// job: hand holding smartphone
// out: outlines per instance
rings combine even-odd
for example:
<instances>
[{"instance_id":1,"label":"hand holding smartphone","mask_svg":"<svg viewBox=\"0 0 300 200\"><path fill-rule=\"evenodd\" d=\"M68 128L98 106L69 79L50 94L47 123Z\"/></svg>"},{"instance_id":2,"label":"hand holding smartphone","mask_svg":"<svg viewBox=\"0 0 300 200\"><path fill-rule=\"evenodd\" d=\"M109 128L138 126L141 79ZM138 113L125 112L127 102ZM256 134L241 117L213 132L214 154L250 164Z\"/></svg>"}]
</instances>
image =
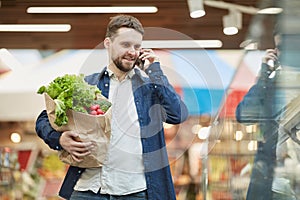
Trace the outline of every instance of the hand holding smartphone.
<instances>
[{"instance_id":1,"label":"hand holding smartphone","mask_svg":"<svg viewBox=\"0 0 300 200\"><path fill-rule=\"evenodd\" d=\"M159 62L159 58L152 49L141 49L140 52L138 59L136 61L135 65L137 65L141 70L145 70L145 68L146 68L150 65L155 62ZM147 61L145 64L146 59Z\"/></svg>"},{"instance_id":2,"label":"hand holding smartphone","mask_svg":"<svg viewBox=\"0 0 300 200\"><path fill-rule=\"evenodd\" d=\"M140 52L139 56L135 63L135 65L141 69L141 70L145 70L144 69L145 60L140 59L140 56L144 53Z\"/></svg>"},{"instance_id":3,"label":"hand holding smartphone","mask_svg":"<svg viewBox=\"0 0 300 200\"><path fill-rule=\"evenodd\" d=\"M275 49L267 49L265 54L262 59L262 62L267 64L270 68L270 70L273 70L271 71L275 70L276 67L274 66L276 66L278 62L278 58L277 53Z\"/></svg>"}]
</instances>

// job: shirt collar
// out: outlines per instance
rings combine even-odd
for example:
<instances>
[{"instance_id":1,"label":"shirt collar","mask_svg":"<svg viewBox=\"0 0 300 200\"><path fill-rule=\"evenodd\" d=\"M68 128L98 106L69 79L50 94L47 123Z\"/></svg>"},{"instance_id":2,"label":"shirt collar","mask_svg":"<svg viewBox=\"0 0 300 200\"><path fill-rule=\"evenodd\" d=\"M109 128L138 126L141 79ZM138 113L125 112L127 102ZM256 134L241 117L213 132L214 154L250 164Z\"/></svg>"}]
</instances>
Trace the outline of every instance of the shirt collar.
<instances>
[{"instance_id":1,"label":"shirt collar","mask_svg":"<svg viewBox=\"0 0 300 200\"><path fill-rule=\"evenodd\" d=\"M125 78L126 78L130 79L134 76L135 72L132 68L132 70L130 70L127 74ZM109 77L110 77L114 76L114 72L107 67L106 70L108 73Z\"/></svg>"}]
</instances>

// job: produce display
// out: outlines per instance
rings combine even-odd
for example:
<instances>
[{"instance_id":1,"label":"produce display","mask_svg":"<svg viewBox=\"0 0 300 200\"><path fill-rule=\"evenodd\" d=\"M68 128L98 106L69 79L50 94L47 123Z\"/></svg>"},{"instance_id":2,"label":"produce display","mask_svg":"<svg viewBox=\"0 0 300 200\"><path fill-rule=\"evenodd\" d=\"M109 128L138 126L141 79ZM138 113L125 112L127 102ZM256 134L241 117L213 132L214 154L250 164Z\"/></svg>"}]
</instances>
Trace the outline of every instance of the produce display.
<instances>
[{"instance_id":1,"label":"produce display","mask_svg":"<svg viewBox=\"0 0 300 200\"><path fill-rule=\"evenodd\" d=\"M41 86L36 93L40 94L47 93L54 101L56 105L55 110L55 123L58 127L64 125L68 123L68 117L66 113L67 109L71 109L75 111L89 114L94 115L103 115L108 110L111 105L110 102L102 98L97 97L102 93L95 85L91 85L84 81L84 74L77 75L73 75L67 74L63 76L55 78L48 86Z\"/></svg>"}]
</instances>

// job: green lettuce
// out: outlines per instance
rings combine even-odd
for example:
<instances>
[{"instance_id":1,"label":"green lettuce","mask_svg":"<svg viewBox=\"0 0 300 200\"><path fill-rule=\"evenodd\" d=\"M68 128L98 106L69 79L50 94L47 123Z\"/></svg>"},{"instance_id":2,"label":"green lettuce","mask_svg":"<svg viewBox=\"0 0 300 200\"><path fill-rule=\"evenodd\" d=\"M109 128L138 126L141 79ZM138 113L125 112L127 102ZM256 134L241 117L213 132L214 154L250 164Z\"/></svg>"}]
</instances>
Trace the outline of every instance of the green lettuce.
<instances>
[{"instance_id":1,"label":"green lettuce","mask_svg":"<svg viewBox=\"0 0 300 200\"><path fill-rule=\"evenodd\" d=\"M69 109L80 112L87 113L87 109L86 108L93 104L96 98L98 93L99 95L101 92L97 87L93 85L89 85L88 83L84 81L84 74L77 75L73 75L67 74L63 76L55 78L52 82L50 82L48 86L41 86L36 93L40 94L47 93L54 101L56 105L55 112L55 124L59 126L64 125L68 123L68 118L65 112Z\"/></svg>"}]
</instances>

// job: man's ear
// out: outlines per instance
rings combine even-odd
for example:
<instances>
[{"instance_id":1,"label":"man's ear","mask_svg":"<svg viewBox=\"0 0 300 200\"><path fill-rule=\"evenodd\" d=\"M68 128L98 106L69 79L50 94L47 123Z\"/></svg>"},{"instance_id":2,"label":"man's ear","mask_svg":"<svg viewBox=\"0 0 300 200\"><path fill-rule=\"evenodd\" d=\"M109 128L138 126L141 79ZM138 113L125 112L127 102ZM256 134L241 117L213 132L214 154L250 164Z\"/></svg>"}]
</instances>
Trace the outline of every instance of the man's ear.
<instances>
[{"instance_id":1,"label":"man's ear","mask_svg":"<svg viewBox=\"0 0 300 200\"><path fill-rule=\"evenodd\" d=\"M106 37L104 40L104 46L105 48L109 48L111 44L111 42L110 38Z\"/></svg>"}]
</instances>

